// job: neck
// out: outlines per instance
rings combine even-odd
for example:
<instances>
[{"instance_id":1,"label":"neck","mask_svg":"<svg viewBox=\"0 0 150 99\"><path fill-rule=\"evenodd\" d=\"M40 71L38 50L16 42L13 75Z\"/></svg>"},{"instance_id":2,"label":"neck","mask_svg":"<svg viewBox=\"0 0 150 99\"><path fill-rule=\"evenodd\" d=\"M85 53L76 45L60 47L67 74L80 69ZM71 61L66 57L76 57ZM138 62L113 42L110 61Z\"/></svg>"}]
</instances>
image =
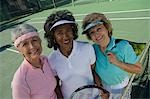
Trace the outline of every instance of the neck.
<instances>
[{"instance_id":1,"label":"neck","mask_svg":"<svg viewBox=\"0 0 150 99\"><path fill-rule=\"evenodd\" d=\"M106 47L104 47L100 46L101 52L102 50L103 54L106 49Z\"/></svg>"},{"instance_id":2,"label":"neck","mask_svg":"<svg viewBox=\"0 0 150 99\"><path fill-rule=\"evenodd\" d=\"M111 39L107 40L102 44L99 46L102 52L104 53L104 52L109 44L110 40Z\"/></svg>"},{"instance_id":3,"label":"neck","mask_svg":"<svg viewBox=\"0 0 150 99\"><path fill-rule=\"evenodd\" d=\"M67 57L71 54L73 47L73 43L72 43L66 47L61 47L63 48L60 47L59 49L62 54Z\"/></svg>"},{"instance_id":4,"label":"neck","mask_svg":"<svg viewBox=\"0 0 150 99\"><path fill-rule=\"evenodd\" d=\"M38 68L42 68L43 65L41 59L40 58L33 60L29 61L30 64L34 67Z\"/></svg>"}]
</instances>

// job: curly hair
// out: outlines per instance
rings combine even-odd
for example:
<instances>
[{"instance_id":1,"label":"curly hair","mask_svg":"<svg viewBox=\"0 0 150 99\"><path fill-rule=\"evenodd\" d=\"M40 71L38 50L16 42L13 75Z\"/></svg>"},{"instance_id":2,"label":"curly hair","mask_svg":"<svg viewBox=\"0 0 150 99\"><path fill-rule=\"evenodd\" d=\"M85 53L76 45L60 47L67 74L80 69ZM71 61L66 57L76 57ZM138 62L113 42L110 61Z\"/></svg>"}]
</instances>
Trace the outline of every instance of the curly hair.
<instances>
[{"instance_id":1,"label":"curly hair","mask_svg":"<svg viewBox=\"0 0 150 99\"><path fill-rule=\"evenodd\" d=\"M54 12L48 17L47 18L47 19L44 25L44 30L45 32L44 37L47 41L48 43L48 47L50 48L54 47L54 51L55 50L58 48L58 44L55 42L53 41L55 40L54 37L54 31L55 29L50 30L53 25L57 22L61 20L73 21L75 22L75 19L73 15L70 11L66 10L62 10ZM69 24L72 25L72 29L74 38L73 38L74 40L78 38L78 25L75 23L73 24Z\"/></svg>"},{"instance_id":2,"label":"curly hair","mask_svg":"<svg viewBox=\"0 0 150 99\"><path fill-rule=\"evenodd\" d=\"M113 31L111 23L109 20L104 14L100 13L92 13L90 14L89 14L83 19L82 26L83 31L86 27L88 25L92 22L98 20L102 21L103 23L104 21L104 25L109 32L108 34L110 38L112 35L112 29ZM89 40L91 40L91 38L88 32L88 30L86 34L86 35Z\"/></svg>"}]
</instances>

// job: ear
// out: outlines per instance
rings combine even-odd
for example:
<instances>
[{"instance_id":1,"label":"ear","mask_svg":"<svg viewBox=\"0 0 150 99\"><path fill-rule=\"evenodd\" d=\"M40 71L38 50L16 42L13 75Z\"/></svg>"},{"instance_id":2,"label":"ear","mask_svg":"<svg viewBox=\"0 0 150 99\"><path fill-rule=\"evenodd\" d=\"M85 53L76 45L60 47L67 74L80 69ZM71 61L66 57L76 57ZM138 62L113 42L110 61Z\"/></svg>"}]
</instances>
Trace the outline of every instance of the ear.
<instances>
[{"instance_id":1,"label":"ear","mask_svg":"<svg viewBox=\"0 0 150 99\"><path fill-rule=\"evenodd\" d=\"M18 47L16 47L16 53L18 53L22 55L23 55L20 48Z\"/></svg>"}]
</instances>

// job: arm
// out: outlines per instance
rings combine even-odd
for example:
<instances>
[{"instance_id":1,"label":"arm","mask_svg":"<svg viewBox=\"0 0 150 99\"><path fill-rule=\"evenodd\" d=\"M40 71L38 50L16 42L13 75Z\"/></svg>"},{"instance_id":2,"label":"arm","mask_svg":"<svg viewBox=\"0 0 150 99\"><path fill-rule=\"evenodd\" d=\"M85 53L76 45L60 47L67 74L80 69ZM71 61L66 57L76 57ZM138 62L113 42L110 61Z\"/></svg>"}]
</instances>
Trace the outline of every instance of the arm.
<instances>
[{"instance_id":1,"label":"arm","mask_svg":"<svg viewBox=\"0 0 150 99\"><path fill-rule=\"evenodd\" d=\"M90 50L89 49L90 53L89 51L90 56L89 54L90 58L91 61L90 61L92 73L93 75L94 83L98 86L102 86L101 80L99 76L95 71L95 67L96 63L95 65L96 59L96 55L95 54L94 47L93 46L89 48Z\"/></svg>"},{"instance_id":2,"label":"arm","mask_svg":"<svg viewBox=\"0 0 150 99\"><path fill-rule=\"evenodd\" d=\"M134 64L125 63L118 60L116 56L114 56L116 55L111 52L109 52L107 53L109 61L109 62L113 64L126 71L132 73L140 73L142 69L141 66L142 65L138 62Z\"/></svg>"},{"instance_id":3,"label":"arm","mask_svg":"<svg viewBox=\"0 0 150 99\"><path fill-rule=\"evenodd\" d=\"M97 73L95 71L95 64L91 65L92 72L95 84L98 86L103 87L101 80ZM104 93L104 91L101 95L101 98L104 99L109 99L109 93Z\"/></svg>"},{"instance_id":4,"label":"arm","mask_svg":"<svg viewBox=\"0 0 150 99\"><path fill-rule=\"evenodd\" d=\"M119 61L116 63L117 66L126 71L132 73L136 73L137 74L141 72L142 68L141 69L141 65L138 61L136 64L130 64Z\"/></svg>"},{"instance_id":5,"label":"arm","mask_svg":"<svg viewBox=\"0 0 150 99\"><path fill-rule=\"evenodd\" d=\"M63 97L60 87L61 86L59 82L60 80L58 76L55 76L57 81L57 85L55 89L56 95L57 93L57 98L59 99L63 99Z\"/></svg>"},{"instance_id":6,"label":"arm","mask_svg":"<svg viewBox=\"0 0 150 99\"><path fill-rule=\"evenodd\" d=\"M26 99L30 99L30 93L28 88L24 86L23 86L20 84L12 84L12 95L13 99L23 99L21 98Z\"/></svg>"},{"instance_id":7,"label":"arm","mask_svg":"<svg viewBox=\"0 0 150 99\"><path fill-rule=\"evenodd\" d=\"M95 64L91 65L92 72L94 80L94 83L98 86L102 86L102 83L100 78L96 72L95 71Z\"/></svg>"}]
</instances>

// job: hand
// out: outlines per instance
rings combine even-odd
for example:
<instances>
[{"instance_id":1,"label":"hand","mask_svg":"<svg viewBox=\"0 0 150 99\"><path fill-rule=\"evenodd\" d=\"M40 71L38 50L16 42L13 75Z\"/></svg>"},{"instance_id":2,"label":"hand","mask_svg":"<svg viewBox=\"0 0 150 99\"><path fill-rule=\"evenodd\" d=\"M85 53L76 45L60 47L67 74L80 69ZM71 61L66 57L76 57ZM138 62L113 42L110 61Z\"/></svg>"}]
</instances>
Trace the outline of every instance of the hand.
<instances>
[{"instance_id":1,"label":"hand","mask_svg":"<svg viewBox=\"0 0 150 99\"><path fill-rule=\"evenodd\" d=\"M110 94L108 93L106 93L102 92L101 95L100 95L102 99L109 99Z\"/></svg>"},{"instance_id":2,"label":"hand","mask_svg":"<svg viewBox=\"0 0 150 99\"><path fill-rule=\"evenodd\" d=\"M111 52L107 52L107 54L109 62L116 65L118 62L117 58L115 54Z\"/></svg>"}]
</instances>

